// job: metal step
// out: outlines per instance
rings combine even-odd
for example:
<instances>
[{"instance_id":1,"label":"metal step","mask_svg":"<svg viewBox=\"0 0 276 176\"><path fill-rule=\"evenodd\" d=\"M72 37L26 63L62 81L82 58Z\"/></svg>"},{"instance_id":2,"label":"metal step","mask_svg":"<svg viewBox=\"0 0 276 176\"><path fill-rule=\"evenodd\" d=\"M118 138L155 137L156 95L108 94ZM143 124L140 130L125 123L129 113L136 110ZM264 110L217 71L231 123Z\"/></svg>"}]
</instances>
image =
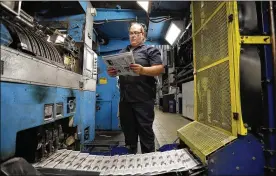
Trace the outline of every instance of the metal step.
<instances>
[{"instance_id":1,"label":"metal step","mask_svg":"<svg viewBox=\"0 0 276 176\"><path fill-rule=\"evenodd\" d=\"M221 131L217 129L196 121L193 122L183 127L177 131L177 134L182 141L200 158L202 162L206 164L207 162L207 156L235 139L236 139L236 137Z\"/></svg>"}]
</instances>

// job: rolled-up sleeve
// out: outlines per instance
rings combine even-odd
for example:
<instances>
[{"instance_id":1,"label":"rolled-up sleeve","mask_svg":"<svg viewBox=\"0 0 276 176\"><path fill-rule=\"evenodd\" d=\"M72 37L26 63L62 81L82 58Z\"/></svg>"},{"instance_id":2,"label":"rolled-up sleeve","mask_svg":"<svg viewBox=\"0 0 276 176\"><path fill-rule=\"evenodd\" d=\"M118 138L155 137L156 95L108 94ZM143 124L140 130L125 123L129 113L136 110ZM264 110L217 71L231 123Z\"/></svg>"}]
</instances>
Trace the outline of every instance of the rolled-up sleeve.
<instances>
[{"instance_id":1,"label":"rolled-up sleeve","mask_svg":"<svg viewBox=\"0 0 276 176\"><path fill-rule=\"evenodd\" d=\"M149 60L151 66L156 65L162 65L163 63L161 58L161 54L159 50L157 48L153 47L148 47L147 52L148 52Z\"/></svg>"}]
</instances>

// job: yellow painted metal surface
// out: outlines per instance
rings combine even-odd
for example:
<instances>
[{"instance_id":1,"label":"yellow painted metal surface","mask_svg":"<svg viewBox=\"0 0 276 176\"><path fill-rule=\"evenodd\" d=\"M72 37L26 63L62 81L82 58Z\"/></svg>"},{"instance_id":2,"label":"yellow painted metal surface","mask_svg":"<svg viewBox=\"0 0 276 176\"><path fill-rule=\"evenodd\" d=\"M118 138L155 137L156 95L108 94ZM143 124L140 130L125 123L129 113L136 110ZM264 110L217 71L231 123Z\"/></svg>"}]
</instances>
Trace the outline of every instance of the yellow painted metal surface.
<instances>
[{"instance_id":1,"label":"yellow painted metal surface","mask_svg":"<svg viewBox=\"0 0 276 176\"><path fill-rule=\"evenodd\" d=\"M240 46L241 42L239 32L237 6L237 2L227 1L215 1L201 2L197 1L192 3L193 33L193 46L195 78L195 95L194 112L196 121L178 130L178 135L205 164L208 155L217 150L236 138L238 134L242 135L246 135L248 131L244 127L242 119L239 92L239 72ZM239 119L234 119L234 113L238 115Z\"/></svg>"},{"instance_id":2,"label":"yellow painted metal surface","mask_svg":"<svg viewBox=\"0 0 276 176\"><path fill-rule=\"evenodd\" d=\"M240 43L243 44L270 44L271 42L270 36L241 36L240 39Z\"/></svg>"},{"instance_id":3,"label":"yellow painted metal surface","mask_svg":"<svg viewBox=\"0 0 276 176\"><path fill-rule=\"evenodd\" d=\"M236 1L210 1L204 2L194 1L192 4L193 45L194 69L194 87L195 91L194 98L195 99L194 106L195 121L178 130L178 135L182 141L184 141L201 160L206 163L208 155L222 147L233 140L239 135L247 135L247 130L244 125L242 116L240 90L240 57L241 45L248 44L270 44L272 39L268 36L241 36L239 32L239 25L238 6ZM233 117L236 113L236 118Z\"/></svg>"},{"instance_id":4,"label":"yellow painted metal surface","mask_svg":"<svg viewBox=\"0 0 276 176\"><path fill-rule=\"evenodd\" d=\"M193 122L178 130L177 132L180 139L184 141L196 155L200 158L202 162L206 164L206 156L207 156L220 148L224 146L235 139L236 139L236 137L226 133L220 131L215 128L210 127L202 123L194 121L195 122Z\"/></svg>"},{"instance_id":5,"label":"yellow painted metal surface","mask_svg":"<svg viewBox=\"0 0 276 176\"><path fill-rule=\"evenodd\" d=\"M233 126L232 122L233 118L233 112L235 104L230 95L235 92L231 89L231 85L235 82L231 76L230 70L234 67L230 61L232 55L229 50L229 43L232 39L229 35L229 26L228 17L229 11L227 2L193 2L193 9L195 13L193 12L195 28L193 32L194 53L194 58L196 69L196 82L195 80L196 94L195 98L196 104L195 108L197 111L196 115L198 121L207 125L216 127L222 131L226 131L236 136L236 126ZM201 18L200 22L195 21Z\"/></svg>"},{"instance_id":6,"label":"yellow painted metal surface","mask_svg":"<svg viewBox=\"0 0 276 176\"><path fill-rule=\"evenodd\" d=\"M240 87L240 52L241 48L240 39L239 26L238 5L236 1L232 1L234 2L229 2L230 13L233 14L233 22L231 22L231 24L229 28L231 29L231 35L233 40L230 44L233 51L234 72L234 76L235 84L233 85L235 88L235 97L236 101L235 102L236 108L236 112L239 114L239 118L236 123L237 127L237 133L241 135L245 135L247 134L247 130L244 126L244 124L242 118L241 104Z\"/></svg>"},{"instance_id":7,"label":"yellow painted metal surface","mask_svg":"<svg viewBox=\"0 0 276 176\"><path fill-rule=\"evenodd\" d=\"M102 77L102 78L99 79L99 84L107 84L107 78Z\"/></svg>"}]
</instances>

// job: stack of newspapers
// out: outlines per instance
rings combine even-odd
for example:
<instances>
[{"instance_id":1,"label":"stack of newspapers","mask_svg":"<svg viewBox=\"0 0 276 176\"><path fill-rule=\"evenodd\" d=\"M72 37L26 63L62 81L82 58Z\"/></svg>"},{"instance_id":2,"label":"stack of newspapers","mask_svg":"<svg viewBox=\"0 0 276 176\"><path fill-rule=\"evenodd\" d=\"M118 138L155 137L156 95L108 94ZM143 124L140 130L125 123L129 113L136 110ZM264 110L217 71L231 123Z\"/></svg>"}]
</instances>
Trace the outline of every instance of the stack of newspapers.
<instances>
[{"instance_id":1,"label":"stack of newspapers","mask_svg":"<svg viewBox=\"0 0 276 176\"><path fill-rule=\"evenodd\" d=\"M46 168L61 169L72 170L97 172L101 175L154 175L171 172L175 172L186 171L191 169L199 165L199 162L194 159L189 153L186 149L180 149L178 150L173 150L165 152L157 152L145 154L128 155L112 156L108 156L90 155L87 153L81 153L76 151L66 150L59 150L49 158L43 162L33 165L38 168L41 167Z\"/></svg>"}]
</instances>

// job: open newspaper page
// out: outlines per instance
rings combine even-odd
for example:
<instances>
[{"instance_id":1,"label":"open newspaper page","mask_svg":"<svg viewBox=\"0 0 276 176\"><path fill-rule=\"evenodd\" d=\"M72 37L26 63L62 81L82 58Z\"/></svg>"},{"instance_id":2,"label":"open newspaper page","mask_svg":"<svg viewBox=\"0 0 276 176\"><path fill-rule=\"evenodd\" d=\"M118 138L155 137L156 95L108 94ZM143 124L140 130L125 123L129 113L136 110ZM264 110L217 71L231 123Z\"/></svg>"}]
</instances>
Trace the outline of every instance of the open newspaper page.
<instances>
[{"instance_id":1,"label":"open newspaper page","mask_svg":"<svg viewBox=\"0 0 276 176\"><path fill-rule=\"evenodd\" d=\"M135 64L135 59L134 61L133 53L131 52L124 52L126 53L122 53L113 55L104 56L102 57L107 66L107 67L111 67L117 70L117 76L121 75L126 76L137 76L139 75L135 73L130 69L130 65L131 63Z\"/></svg>"}]
</instances>

